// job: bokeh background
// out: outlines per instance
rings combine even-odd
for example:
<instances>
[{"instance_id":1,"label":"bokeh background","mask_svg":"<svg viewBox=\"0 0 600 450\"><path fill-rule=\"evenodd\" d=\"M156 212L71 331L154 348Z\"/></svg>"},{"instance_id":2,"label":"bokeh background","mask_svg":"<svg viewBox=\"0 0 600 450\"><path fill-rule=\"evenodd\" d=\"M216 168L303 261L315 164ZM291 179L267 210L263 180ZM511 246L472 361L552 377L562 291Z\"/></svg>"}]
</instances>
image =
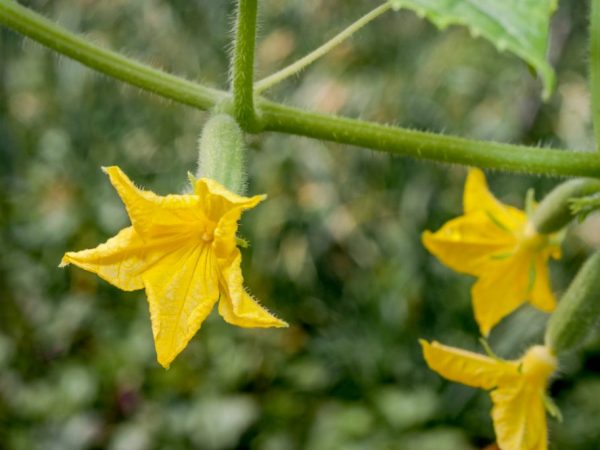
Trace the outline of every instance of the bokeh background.
<instances>
[{"instance_id":1,"label":"bokeh background","mask_svg":"<svg viewBox=\"0 0 600 450\"><path fill-rule=\"evenodd\" d=\"M0 447L10 449L267 449L469 450L495 448L487 394L447 382L426 368L416 339L422 337L476 350L478 334L469 303L471 279L444 268L420 245L420 233L460 214L465 168L390 157L369 151L277 134L249 137L250 192L269 194L269 200L244 216L241 232L253 245L243 252L247 287L266 305L292 325L288 330L247 330L230 327L215 312L167 372L156 363L144 292L124 293L78 268L57 269L63 251L93 247L129 223L123 207L99 166L118 164L140 185L162 194L181 191L195 166L197 138L207 114L169 102L99 75L0 27ZM540 85L521 61L455 26L442 33L410 12L389 13L301 75L272 90L271 97L296 105L420 129L533 145L589 149L593 148L586 70L588 2L562 1L553 23L551 59L557 68L559 87L549 103L540 103ZM224 88L227 84L233 1L185 0L40 0L22 2L91 40L174 73ZM268 74L299 57L373 7L372 0L262 0L257 74ZM600 336L594 335L581 350L562 358L561 375L550 388L564 414L564 422L550 421L551 449L592 450L600 446ZM491 344L503 357L514 357L541 338L547 317L525 306L492 333ZM600 222L594 217L570 230L561 262L552 264L554 290L560 294L592 248L600 246ZM526 189L534 186L539 198L560 180L490 173L490 184L501 200L522 207Z\"/></svg>"}]
</instances>

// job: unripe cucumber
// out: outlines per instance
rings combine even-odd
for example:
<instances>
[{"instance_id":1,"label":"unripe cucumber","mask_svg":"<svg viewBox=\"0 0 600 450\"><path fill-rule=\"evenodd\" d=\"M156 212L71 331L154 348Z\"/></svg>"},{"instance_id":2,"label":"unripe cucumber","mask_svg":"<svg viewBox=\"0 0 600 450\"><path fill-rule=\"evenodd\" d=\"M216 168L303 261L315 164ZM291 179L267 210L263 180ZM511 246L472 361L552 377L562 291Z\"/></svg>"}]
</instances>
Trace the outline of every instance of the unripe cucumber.
<instances>
[{"instance_id":1,"label":"unripe cucumber","mask_svg":"<svg viewBox=\"0 0 600 450\"><path fill-rule=\"evenodd\" d=\"M569 350L580 344L597 324L600 316L600 251L596 251L583 265L560 301L558 306L549 320L545 337L546 344L557 352Z\"/></svg>"},{"instance_id":2,"label":"unripe cucumber","mask_svg":"<svg viewBox=\"0 0 600 450\"><path fill-rule=\"evenodd\" d=\"M570 199L587 195L596 192L600 191L600 180L590 179L575 179L562 183L549 193L541 202L533 215L532 220L538 232L544 234L550 234L558 231L568 224L574 217L569 203Z\"/></svg>"},{"instance_id":3,"label":"unripe cucumber","mask_svg":"<svg viewBox=\"0 0 600 450\"><path fill-rule=\"evenodd\" d=\"M233 192L243 196L246 188L245 151L246 151L243 132L235 120L230 115L220 113L211 117L204 126L199 142L198 168L196 176L214 179Z\"/></svg>"}]
</instances>

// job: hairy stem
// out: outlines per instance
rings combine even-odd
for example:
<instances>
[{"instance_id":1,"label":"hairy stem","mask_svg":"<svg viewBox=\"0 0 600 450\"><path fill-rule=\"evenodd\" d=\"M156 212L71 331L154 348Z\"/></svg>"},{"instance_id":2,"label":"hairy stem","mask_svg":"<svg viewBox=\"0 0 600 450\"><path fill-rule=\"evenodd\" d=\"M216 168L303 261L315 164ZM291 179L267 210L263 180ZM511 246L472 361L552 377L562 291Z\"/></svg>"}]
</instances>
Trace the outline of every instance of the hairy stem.
<instances>
[{"instance_id":1,"label":"hairy stem","mask_svg":"<svg viewBox=\"0 0 600 450\"><path fill-rule=\"evenodd\" d=\"M257 82L254 87L256 93L261 93L284 80L298 73L309 65L328 53L370 22L392 8L391 3L386 3L376 8L365 15L328 41L310 53L290 65L267 77Z\"/></svg>"},{"instance_id":2,"label":"hairy stem","mask_svg":"<svg viewBox=\"0 0 600 450\"><path fill-rule=\"evenodd\" d=\"M232 64L232 84L234 115L236 119L242 128L249 131L253 129L255 124L254 94L253 89L254 60L257 18L257 0L238 0L238 11L236 21L236 30L233 59Z\"/></svg>"},{"instance_id":3,"label":"hairy stem","mask_svg":"<svg viewBox=\"0 0 600 450\"><path fill-rule=\"evenodd\" d=\"M556 150L473 140L388 126L364 121L311 112L263 100L257 101L256 127L250 131L276 131L362 147L398 155L403 155L445 163L455 163L502 170L547 175L600 177L600 160L596 153ZM80 37L57 26L50 21L10 0L0 0L0 23L5 25L37 41L98 71L169 99L203 110L211 109L218 104L221 112L233 114L230 94L194 83L131 60L114 52L95 46Z\"/></svg>"},{"instance_id":4,"label":"hairy stem","mask_svg":"<svg viewBox=\"0 0 600 450\"><path fill-rule=\"evenodd\" d=\"M591 93L592 107L593 125L596 144L596 148L600 151L600 0L591 0L591 10L590 31L591 35L590 56L590 73Z\"/></svg>"},{"instance_id":5,"label":"hairy stem","mask_svg":"<svg viewBox=\"0 0 600 450\"><path fill-rule=\"evenodd\" d=\"M595 153L547 149L491 142L483 142L457 137L407 129L306 111L272 102L263 101L259 106L263 129L363 147L388 153L448 163L455 163L485 168L491 168L515 172L534 173L561 176L581 176L600 177L600 162Z\"/></svg>"}]
</instances>

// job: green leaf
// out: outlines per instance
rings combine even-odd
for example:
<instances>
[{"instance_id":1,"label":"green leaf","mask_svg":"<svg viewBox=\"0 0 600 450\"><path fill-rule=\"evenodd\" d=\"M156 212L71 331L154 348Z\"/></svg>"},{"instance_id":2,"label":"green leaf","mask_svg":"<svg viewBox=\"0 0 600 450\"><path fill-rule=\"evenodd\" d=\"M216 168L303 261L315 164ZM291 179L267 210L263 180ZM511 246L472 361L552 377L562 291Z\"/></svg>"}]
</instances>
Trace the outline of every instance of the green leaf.
<instances>
[{"instance_id":1,"label":"green leaf","mask_svg":"<svg viewBox=\"0 0 600 450\"><path fill-rule=\"evenodd\" d=\"M394 9L406 8L415 11L420 17L425 17L441 29L451 25L462 25L468 27L473 37L481 36L491 41L499 51L508 50L520 57L537 71L544 84L543 99L548 99L554 88L555 80L554 71L546 59L550 19L557 5L557 0L388 0Z\"/></svg>"}]
</instances>

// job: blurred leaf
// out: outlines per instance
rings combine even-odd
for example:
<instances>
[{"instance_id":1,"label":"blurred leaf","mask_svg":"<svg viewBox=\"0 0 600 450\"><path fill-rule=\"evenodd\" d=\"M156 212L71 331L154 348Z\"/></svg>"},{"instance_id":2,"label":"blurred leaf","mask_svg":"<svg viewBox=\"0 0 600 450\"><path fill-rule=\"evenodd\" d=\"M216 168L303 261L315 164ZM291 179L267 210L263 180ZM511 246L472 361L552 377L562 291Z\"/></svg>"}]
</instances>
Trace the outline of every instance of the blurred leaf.
<instances>
[{"instance_id":1,"label":"blurred leaf","mask_svg":"<svg viewBox=\"0 0 600 450\"><path fill-rule=\"evenodd\" d=\"M431 430L427 433L417 433L409 435L403 440L401 448L408 450L469 450L473 448L468 442L464 436L459 430L447 428L439 428Z\"/></svg>"},{"instance_id":2,"label":"blurred leaf","mask_svg":"<svg viewBox=\"0 0 600 450\"><path fill-rule=\"evenodd\" d=\"M420 17L425 17L441 29L445 29L449 25L465 25L474 37L483 36L494 44L499 51L509 50L521 58L537 70L544 83L543 98L548 99L554 88L555 80L554 71L546 59L550 21L551 16L557 6L557 0L467 0L463 1L449 0L388 0L395 9L405 8L414 10Z\"/></svg>"},{"instance_id":3,"label":"blurred leaf","mask_svg":"<svg viewBox=\"0 0 600 450\"><path fill-rule=\"evenodd\" d=\"M421 387L413 390L408 390L392 387L388 387L380 390L375 397L375 402L382 414L389 423L396 428L403 429L424 423L432 418L436 411L438 405L436 396L434 392L428 388Z\"/></svg>"}]
</instances>

